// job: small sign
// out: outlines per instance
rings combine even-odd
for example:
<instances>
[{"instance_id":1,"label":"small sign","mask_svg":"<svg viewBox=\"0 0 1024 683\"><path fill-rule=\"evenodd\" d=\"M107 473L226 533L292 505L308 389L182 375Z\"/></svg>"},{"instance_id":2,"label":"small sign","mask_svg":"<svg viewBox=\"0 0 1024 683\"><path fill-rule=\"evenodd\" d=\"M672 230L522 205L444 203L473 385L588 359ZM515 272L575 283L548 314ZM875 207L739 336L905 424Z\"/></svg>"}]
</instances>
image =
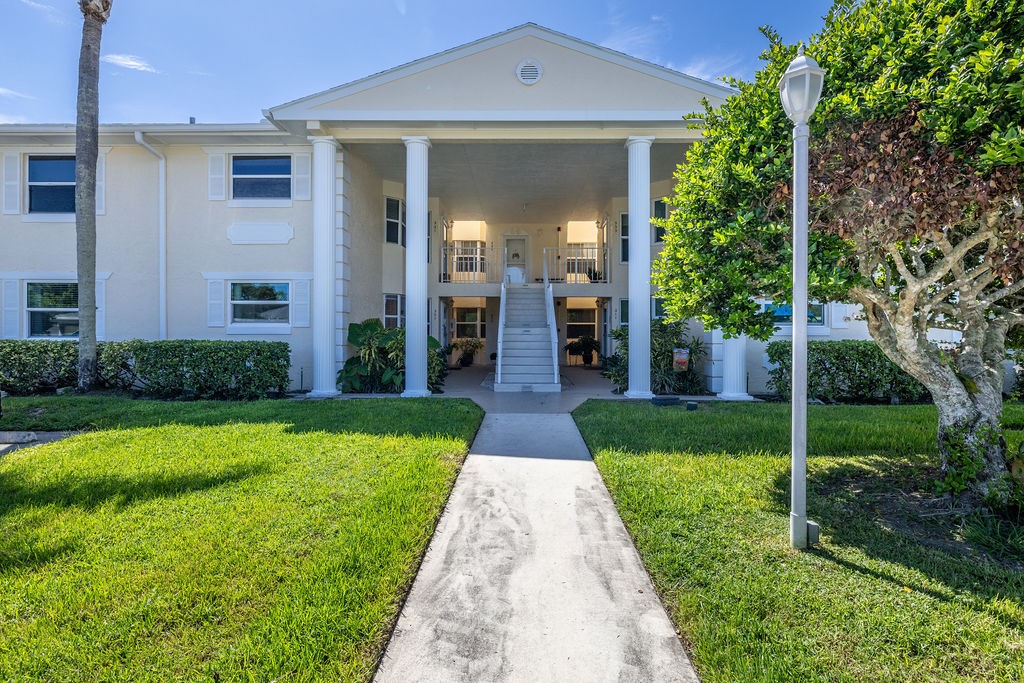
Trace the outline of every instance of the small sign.
<instances>
[{"instance_id":1,"label":"small sign","mask_svg":"<svg viewBox=\"0 0 1024 683\"><path fill-rule=\"evenodd\" d=\"M689 348L673 348L673 370L676 372L683 372L688 371L689 355Z\"/></svg>"}]
</instances>

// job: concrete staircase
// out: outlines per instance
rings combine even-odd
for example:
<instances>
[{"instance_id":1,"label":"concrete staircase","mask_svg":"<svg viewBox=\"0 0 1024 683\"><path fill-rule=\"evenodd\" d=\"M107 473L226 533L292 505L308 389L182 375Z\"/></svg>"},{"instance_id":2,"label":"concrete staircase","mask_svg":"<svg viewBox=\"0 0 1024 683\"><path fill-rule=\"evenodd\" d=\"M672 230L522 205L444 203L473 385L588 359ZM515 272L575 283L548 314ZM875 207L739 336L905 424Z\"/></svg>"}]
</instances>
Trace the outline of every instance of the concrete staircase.
<instances>
[{"instance_id":1,"label":"concrete staircase","mask_svg":"<svg viewBox=\"0 0 1024 683\"><path fill-rule=\"evenodd\" d=\"M501 368L501 382L496 382L494 388L495 392L557 392L561 390L560 383L554 380L553 358L550 332L546 317L545 289L541 285L515 284L507 285L506 296L505 324L501 354L497 360Z\"/></svg>"}]
</instances>

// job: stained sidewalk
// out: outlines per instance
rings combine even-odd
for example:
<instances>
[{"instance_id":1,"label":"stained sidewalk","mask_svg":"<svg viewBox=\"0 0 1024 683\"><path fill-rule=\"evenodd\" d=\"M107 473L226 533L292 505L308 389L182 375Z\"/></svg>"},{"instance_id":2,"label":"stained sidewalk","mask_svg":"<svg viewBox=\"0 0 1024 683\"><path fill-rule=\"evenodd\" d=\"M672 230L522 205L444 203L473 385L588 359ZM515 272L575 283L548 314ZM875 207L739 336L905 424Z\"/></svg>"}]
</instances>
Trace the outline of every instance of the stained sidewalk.
<instances>
[{"instance_id":1,"label":"stained sidewalk","mask_svg":"<svg viewBox=\"0 0 1024 683\"><path fill-rule=\"evenodd\" d=\"M487 414L444 513L385 654L375 681L697 681L696 677L571 416L567 414Z\"/></svg>"}]
</instances>

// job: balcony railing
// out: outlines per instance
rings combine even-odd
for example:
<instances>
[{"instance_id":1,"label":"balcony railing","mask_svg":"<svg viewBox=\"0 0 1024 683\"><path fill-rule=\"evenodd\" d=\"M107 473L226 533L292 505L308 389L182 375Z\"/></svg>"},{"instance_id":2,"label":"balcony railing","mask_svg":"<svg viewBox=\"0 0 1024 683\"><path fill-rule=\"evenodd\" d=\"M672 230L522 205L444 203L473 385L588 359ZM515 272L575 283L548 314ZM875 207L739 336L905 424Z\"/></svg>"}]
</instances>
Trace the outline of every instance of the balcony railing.
<instances>
[{"instance_id":1,"label":"balcony railing","mask_svg":"<svg viewBox=\"0 0 1024 683\"><path fill-rule=\"evenodd\" d=\"M544 258L548 276L551 282L573 284L608 283L607 252L607 247L557 247L559 248L544 248Z\"/></svg>"},{"instance_id":2,"label":"balcony railing","mask_svg":"<svg viewBox=\"0 0 1024 683\"><path fill-rule=\"evenodd\" d=\"M441 251L442 258L440 280L443 283L481 284L488 283L500 283L503 278L503 250L491 247L474 247L444 246Z\"/></svg>"}]
</instances>

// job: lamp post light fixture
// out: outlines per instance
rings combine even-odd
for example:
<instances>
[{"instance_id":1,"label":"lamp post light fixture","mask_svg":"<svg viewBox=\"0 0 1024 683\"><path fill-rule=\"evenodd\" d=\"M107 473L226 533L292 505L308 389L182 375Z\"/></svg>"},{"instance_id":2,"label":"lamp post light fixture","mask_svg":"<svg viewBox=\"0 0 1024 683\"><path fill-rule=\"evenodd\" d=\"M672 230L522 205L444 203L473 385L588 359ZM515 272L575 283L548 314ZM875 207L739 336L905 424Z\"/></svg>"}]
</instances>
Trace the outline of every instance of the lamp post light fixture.
<instances>
[{"instance_id":1,"label":"lamp post light fixture","mask_svg":"<svg viewBox=\"0 0 1024 683\"><path fill-rule=\"evenodd\" d=\"M822 91L825 73L813 59L805 55L801 44L797 57L792 60L779 83L780 96L785 112L793 123L793 228L792 385L792 418L791 441L792 465L790 529L790 540L793 548L802 549L817 541L819 525L807 519L806 506L807 394L808 234L808 149L809 131L808 122L818 103Z\"/></svg>"}]
</instances>

